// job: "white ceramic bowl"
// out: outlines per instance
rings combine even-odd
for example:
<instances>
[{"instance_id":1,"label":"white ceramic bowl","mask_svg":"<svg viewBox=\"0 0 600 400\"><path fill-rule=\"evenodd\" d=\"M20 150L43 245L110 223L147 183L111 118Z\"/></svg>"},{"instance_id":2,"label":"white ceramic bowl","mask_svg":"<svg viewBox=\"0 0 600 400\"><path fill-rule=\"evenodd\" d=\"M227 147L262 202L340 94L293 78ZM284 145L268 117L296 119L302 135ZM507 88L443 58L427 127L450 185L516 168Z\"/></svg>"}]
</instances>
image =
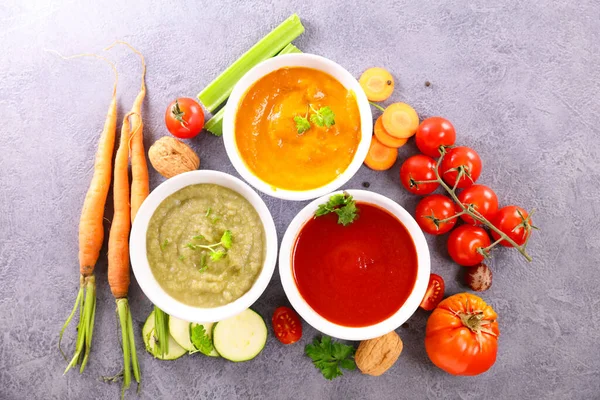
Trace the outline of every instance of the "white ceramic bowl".
<instances>
[{"instance_id":1,"label":"white ceramic bowl","mask_svg":"<svg viewBox=\"0 0 600 400\"><path fill-rule=\"evenodd\" d=\"M223 119L223 139L228 156L238 173L257 190L274 197L289 200L307 200L322 196L339 188L355 175L362 164L367 154L371 142L373 125L371 109L366 95L357 80L345 69L338 64L321 56L309 54L289 54L275 57L264 61L257 65L245 74L235 86L228 100ZM355 93L361 121L361 139L353 159L347 169L331 182L321 187L303 191L297 191L275 188L254 175L242 159L238 150L235 138L235 119L240 102L248 90L257 80L274 71L286 67L306 67L316 69L327 73L335 78L345 87Z\"/></svg>"},{"instance_id":2,"label":"white ceramic bowl","mask_svg":"<svg viewBox=\"0 0 600 400\"><path fill-rule=\"evenodd\" d=\"M132 227L130 239L130 255L132 266L136 279L144 293L150 300L154 304L170 315L187 321L201 323L219 321L235 315L250 307L262 294L270 281L276 265L278 240L275 225L272 217L264 202L252 188L239 179L223 172L207 170L199 170L184 173L168 179L151 192L140 208ZM233 190L242 195L256 210L263 224L266 241L266 247L265 258L262 270L250 290L238 299L228 304L213 308L202 308L190 306L182 303L172 297L164 291L154 277L147 259L146 246L146 235L149 222L156 209L163 200L184 187L195 184L216 184Z\"/></svg>"},{"instance_id":3,"label":"white ceramic bowl","mask_svg":"<svg viewBox=\"0 0 600 400\"><path fill-rule=\"evenodd\" d=\"M382 195L368 191L358 190L347 190L357 201L374 204L386 210L398 218L407 229L414 243L417 252L418 268L416 281L411 293L399 310L387 319L374 325L363 327L349 327L336 324L319 315L303 298L298 289L293 275L292 266L293 251L297 236L305 223L312 218L319 204L325 203L334 192L312 202L299 212L289 225L282 242L279 257L279 270L283 288L291 304L304 320L316 329L330 336L347 340L366 340L381 336L396 329L412 316L417 309L425 294L428 285L430 273L430 256L428 247L422 231L411 215L402 207L392 200Z\"/></svg>"}]
</instances>

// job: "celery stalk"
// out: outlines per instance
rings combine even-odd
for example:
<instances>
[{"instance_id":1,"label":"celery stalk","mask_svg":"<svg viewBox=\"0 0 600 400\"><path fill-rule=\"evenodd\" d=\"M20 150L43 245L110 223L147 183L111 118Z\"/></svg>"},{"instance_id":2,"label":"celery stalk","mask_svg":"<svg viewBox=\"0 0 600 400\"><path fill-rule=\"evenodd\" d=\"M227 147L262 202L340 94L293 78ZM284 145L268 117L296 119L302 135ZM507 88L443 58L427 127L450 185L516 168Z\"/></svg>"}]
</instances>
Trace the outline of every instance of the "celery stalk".
<instances>
[{"instance_id":1,"label":"celery stalk","mask_svg":"<svg viewBox=\"0 0 600 400\"><path fill-rule=\"evenodd\" d=\"M211 133L216 136L222 136L222 121L226 105L225 105L207 121L205 125L205 129ZM278 55L298 53L302 53L303 52L290 42Z\"/></svg>"},{"instance_id":2,"label":"celery stalk","mask_svg":"<svg viewBox=\"0 0 600 400\"><path fill-rule=\"evenodd\" d=\"M288 44L305 31L298 14L294 14L287 19L263 38L232 64L205 88L197 95L200 101L209 112L216 110L229 96L234 86L244 74L257 64L276 55Z\"/></svg>"}]
</instances>

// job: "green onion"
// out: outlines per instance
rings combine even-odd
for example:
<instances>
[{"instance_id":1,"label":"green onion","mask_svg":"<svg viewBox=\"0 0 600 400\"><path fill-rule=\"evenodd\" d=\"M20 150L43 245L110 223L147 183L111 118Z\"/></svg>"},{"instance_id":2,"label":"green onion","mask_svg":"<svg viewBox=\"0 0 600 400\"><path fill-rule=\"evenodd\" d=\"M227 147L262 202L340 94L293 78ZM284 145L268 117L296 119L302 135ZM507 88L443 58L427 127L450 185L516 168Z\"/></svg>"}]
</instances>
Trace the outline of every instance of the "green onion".
<instances>
[{"instance_id":1,"label":"green onion","mask_svg":"<svg viewBox=\"0 0 600 400\"><path fill-rule=\"evenodd\" d=\"M205 125L205 129L211 133L216 136L222 136L222 122L226 104L221 109L208 120ZM298 53L302 53L303 52L290 42L278 55Z\"/></svg>"},{"instance_id":2,"label":"green onion","mask_svg":"<svg viewBox=\"0 0 600 400\"><path fill-rule=\"evenodd\" d=\"M287 19L263 38L232 64L203 90L198 94L198 98L207 110L212 113L228 98L234 86L244 74L257 64L276 55L288 44L305 31L298 15L294 14Z\"/></svg>"}]
</instances>

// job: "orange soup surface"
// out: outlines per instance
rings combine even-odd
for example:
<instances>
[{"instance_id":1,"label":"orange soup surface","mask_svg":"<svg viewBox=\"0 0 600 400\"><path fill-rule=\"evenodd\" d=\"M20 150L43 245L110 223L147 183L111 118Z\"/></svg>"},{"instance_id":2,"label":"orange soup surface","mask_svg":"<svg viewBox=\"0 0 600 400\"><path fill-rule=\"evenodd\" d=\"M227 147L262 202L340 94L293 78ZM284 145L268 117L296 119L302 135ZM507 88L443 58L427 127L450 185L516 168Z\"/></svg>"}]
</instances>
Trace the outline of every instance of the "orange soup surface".
<instances>
[{"instance_id":1,"label":"orange soup surface","mask_svg":"<svg viewBox=\"0 0 600 400\"><path fill-rule=\"evenodd\" d=\"M235 138L239 154L251 171L261 180L276 188L291 190L308 190L320 187L332 181L347 169L355 154L361 138L361 130L359 110L354 94L329 74L313 69L301 67L281 68L265 76L256 82L243 97L240 103L235 122ZM335 125L327 127L310 122L310 127L305 133L298 133L295 117L306 117L309 122L316 109L320 111L321 107L329 107L335 115Z\"/></svg>"}]
</instances>

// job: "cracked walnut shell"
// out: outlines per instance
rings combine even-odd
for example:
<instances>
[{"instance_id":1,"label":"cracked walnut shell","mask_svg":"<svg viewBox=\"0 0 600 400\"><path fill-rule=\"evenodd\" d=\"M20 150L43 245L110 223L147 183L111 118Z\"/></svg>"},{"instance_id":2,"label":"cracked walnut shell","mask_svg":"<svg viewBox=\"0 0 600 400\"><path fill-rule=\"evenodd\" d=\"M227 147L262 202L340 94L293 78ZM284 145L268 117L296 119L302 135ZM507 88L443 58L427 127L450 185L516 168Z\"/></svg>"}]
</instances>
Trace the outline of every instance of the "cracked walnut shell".
<instances>
[{"instance_id":1,"label":"cracked walnut shell","mask_svg":"<svg viewBox=\"0 0 600 400\"><path fill-rule=\"evenodd\" d=\"M150 148L148 152L149 160L156 171L166 178L170 178L176 175L186 172L198 169L200 164L200 160L196 153L187 145L180 141L169 136L165 136L156 141Z\"/></svg>"},{"instance_id":2,"label":"cracked walnut shell","mask_svg":"<svg viewBox=\"0 0 600 400\"><path fill-rule=\"evenodd\" d=\"M390 368L396 361L402 352L403 344L399 336L394 331L377 338L364 341L361 342L355 354L355 361L357 366L363 374L375 376L380 376Z\"/></svg>"}]
</instances>

